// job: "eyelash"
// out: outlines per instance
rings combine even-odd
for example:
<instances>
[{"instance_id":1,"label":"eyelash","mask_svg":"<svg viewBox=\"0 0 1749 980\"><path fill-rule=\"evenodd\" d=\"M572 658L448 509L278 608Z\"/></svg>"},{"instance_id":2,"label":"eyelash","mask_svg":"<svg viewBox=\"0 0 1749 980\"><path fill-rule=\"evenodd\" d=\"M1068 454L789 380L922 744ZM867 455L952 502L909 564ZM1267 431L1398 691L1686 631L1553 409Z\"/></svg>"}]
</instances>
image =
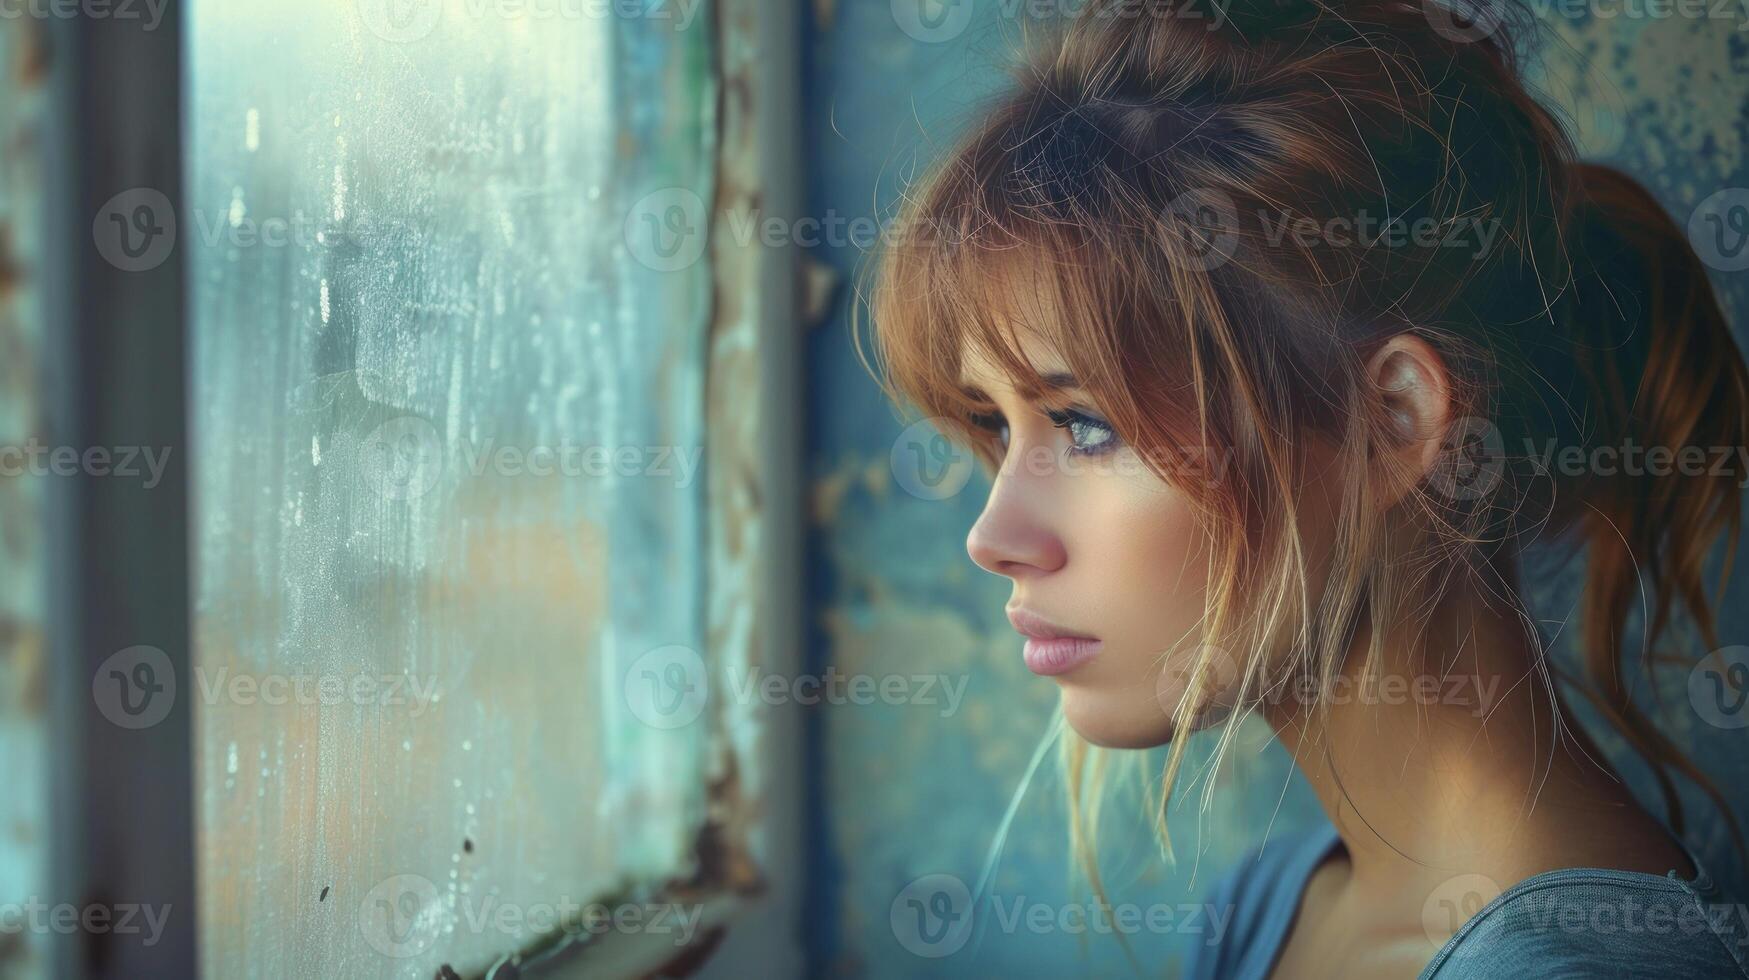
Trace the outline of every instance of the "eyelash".
<instances>
[{"instance_id":1,"label":"eyelash","mask_svg":"<svg viewBox=\"0 0 1749 980\"><path fill-rule=\"evenodd\" d=\"M1071 455L1096 456L1112 451L1119 444L1115 432L1108 423L1087 413L1072 409L1065 410L1041 409L1041 414L1045 416L1054 427L1069 430L1072 443L1068 451ZM992 433L1001 441L1001 432L1007 425L1000 413L984 413L972 416L973 424L979 428ZM1081 446L1076 439L1077 429L1089 429L1103 434L1104 438L1097 444L1090 446Z\"/></svg>"}]
</instances>

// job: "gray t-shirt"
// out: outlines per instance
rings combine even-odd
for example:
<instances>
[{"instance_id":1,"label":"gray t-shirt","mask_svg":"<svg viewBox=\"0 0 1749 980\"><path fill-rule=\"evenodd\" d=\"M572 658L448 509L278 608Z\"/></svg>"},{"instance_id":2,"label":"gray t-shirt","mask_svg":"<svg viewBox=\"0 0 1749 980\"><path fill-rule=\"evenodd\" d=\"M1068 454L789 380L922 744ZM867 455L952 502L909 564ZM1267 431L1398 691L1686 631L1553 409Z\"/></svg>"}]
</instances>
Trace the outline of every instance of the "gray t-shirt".
<instances>
[{"instance_id":1,"label":"gray t-shirt","mask_svg":"<svg viewBox=\"0 0 1749 980\"><path fill-rule=\"evenodd\" d=\"M1469 917L1419 974L1419 980L1491 980L1526 977L1542 980L1608 977L1749 978L1749 907L1723 895L1700 861L1687 851L1698 875L1684 880L1675 869L1663 875L1596 868L1570 868L1541 873L1514 884L1486 903L1459 878L1449 891L1429 896L1425 916ZM1341 839L1327 819L1309 831L1255 847L1217 886L1210 902L1231 914L1230 924L1216 945L1192 944L1184 980L1260 980L1267 977L1287 937L1308 879Z\"/></svg>"}]
</instances>

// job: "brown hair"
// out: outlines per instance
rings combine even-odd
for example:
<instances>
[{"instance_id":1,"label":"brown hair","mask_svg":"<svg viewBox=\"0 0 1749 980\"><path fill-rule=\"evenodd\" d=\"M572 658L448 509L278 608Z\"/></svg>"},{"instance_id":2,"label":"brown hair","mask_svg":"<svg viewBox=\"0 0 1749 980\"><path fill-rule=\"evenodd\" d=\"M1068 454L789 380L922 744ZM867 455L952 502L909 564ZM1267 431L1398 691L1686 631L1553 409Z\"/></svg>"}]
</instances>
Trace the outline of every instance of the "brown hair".
<instances>
[{"instance_id":1,"label":"brown hair","mask_svg":"<svg viewBox=\"0 0 1749 980\"><path fill-rule=\"evenodd\" d=\"M1693 779L1737 826L1720 792L1633 702L1622 660L1627 613L1650 587L1644 649L1656 648L1680 599L1711 649L1719 646L1701 566L1718 535L1739 533L1738 487L1733 477L1548 472L1514 446L1742 446L1749 427L1749 374L1694 250L1653 197L1622 172L1578 161L1570 137L1521 82L1519 45L1535 19L1515 6L1485 30L1459 28L1419 0L1231 0L1090 0L1082 14L1021 59L1012 85L906 194L869 295L882 389L922 410L993 469L1002 453L958 379L962 344L1006 370L1023 396L1043 395L1044 382L1020 354L1015 320L1043 330L1126 443L1136 447L1216 446L1228 463L1219 483L1155 468L1186 493L1214 543L1204 630L1220 649L1295 651L1296 667L1328 691L1358 625L1372 624L1368 664L1376 663L1384 624L1424 606L1425 589L1463 579L1494 586L1526 540L1560 533L1588 550L1581 639L1586 677L1570 678L1653 766L1675 831L1685 823L1672 771ZM1365 357L1387 338L1407 331L1439 350L1453 379L1454 434L1434 472L1385 518L1375 517L1364 472L1390 432L1367 396ZM1331 567L1308 569L1294 502L1305 472L1295 444L1306 436L1328 441L1350 464ZM1100 889L1083 797L1088 745L1066 735L1075 850ZM1404 234L1348 244L1291 230L1368 216ZM1172 720L1186 732L1216 666L1205 650ZM1390 519L1423 527L1422 544L1407 554L1386 554ZM1274 683L1255 654L1240 666L1242 704ZM1182 759L1185 739L1174 738L1164 772L1159 827ZM1480 436L1489 454L1478 463L1456 436ZM1329 583L1316 609L1307 597L1310 574Z\"/></svg>"}]
</instances>

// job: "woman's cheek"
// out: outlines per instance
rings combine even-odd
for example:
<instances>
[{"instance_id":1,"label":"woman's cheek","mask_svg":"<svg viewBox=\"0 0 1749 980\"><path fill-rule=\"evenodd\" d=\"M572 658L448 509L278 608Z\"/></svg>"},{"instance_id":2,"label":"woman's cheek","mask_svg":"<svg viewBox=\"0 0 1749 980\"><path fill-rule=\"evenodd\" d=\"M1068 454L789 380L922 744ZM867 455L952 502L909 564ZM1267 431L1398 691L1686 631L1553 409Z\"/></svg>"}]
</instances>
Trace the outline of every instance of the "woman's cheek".
<instances>
[{"instance_id":1,"label":"woman's cheek","mask_svg":"<svg viewBox=\"0 0 1749 980\"><path fill-rule=\"evenodd\" d=\"M1136 474L1114 472L1084 477L1086 493L1077 495L1084 516L1078 523L1079 548L1071 545L1070 554L1086 555L1085 574L1075 579L1084 592L1077 603L1095 614L1084 622L1106 642L1105 655L1063 686L1065 716L1078 733L1099 744L1133 747L1158 744L1171 737L1170 713L1183 689L1177 678L1183 659L1198 649L1206 583L1208 550L1185 496L1146 471ZM1176 642L1177 652L1165 658Z\"/></svg>"}]
</instances>

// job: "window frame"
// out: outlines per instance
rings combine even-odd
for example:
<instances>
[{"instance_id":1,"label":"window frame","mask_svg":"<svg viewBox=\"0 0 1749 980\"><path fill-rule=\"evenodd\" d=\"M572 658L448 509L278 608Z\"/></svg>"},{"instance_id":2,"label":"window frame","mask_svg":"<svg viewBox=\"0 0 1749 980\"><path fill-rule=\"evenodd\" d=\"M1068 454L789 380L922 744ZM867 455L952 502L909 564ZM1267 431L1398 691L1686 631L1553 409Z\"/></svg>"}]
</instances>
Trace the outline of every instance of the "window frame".
<instances>
[{"instance_id":1,"label":"window frame","mask_svg":"<svg viewBox=\"0 0 1749 980\"><path fill-rule=\"evenodd\" d=\"M152 946L112 931L51 936L51 969L62 976L198 976L201 957L196 896L198 845L192 696L179 696L164 722L137 731L105 719L92 698L93 675L113 651L144 643L165 652L178 678L192 678L189 431L190 337L186 248L146 272L123 271L97 253L89 220L116 194L135 188L162 188L176 203L186 230L184 135L185 7L172 1L153 31L132 20L77 17L50 21L52 125L44 131L44 423L51 445L167 447L170 456L161 483L149 490L126 481L74 477L47 494L46 562L54 822L48 846L52 893L82 905L148 904L169 909L161 939ZM707 659L724 691L730 665L793 676L803 661L800 258L793 246L734 242L727 221L712 220L709 252L713 293L708 345L707 585L710 635L725 638ZM795 706L757 704L724 733L729 775L710 788L712 818L699 844L701 879L657 893L704 906L702 925L690 949L634 935L555 939L500 957L485 976L642 974L669 967L716 976L801 974L803 719ZM792 0L713 0L708 6L717 115L714 220L733 212L791 219L801 211L799 109L801 7Z\"/></svg>"},{"instance_id":2,"label":"window frame","mask_svg":"<svg viewBox=\"0 0 1749 980\"><path fill-rule=\"evenodd\" d=\"M164 651L178 677L189 677L188 444L184 404L187 387L184 262L178 249L157 268L132 274L109 264L97 251L90 220L113 195L131 188L181 188L181 6L171 3L154 31L135 20L78 17L50 20L49 112L59 124L44 127L43 275L45 433L51 446L151 446L170 451L162 480L155 488L86 476L60 480L46 496L46 617L50 655L51 832L48 881L57 900L84 907L135 904L166 909L165 930L154 945L115 929L55 934L49 942L52 975L116 977L194 975L197 962L191 698L178 697L165 721L137 731L121 728L103 717L92 696L94 674L111 652L143 643Z\"/></svg>"}]
</instances>

